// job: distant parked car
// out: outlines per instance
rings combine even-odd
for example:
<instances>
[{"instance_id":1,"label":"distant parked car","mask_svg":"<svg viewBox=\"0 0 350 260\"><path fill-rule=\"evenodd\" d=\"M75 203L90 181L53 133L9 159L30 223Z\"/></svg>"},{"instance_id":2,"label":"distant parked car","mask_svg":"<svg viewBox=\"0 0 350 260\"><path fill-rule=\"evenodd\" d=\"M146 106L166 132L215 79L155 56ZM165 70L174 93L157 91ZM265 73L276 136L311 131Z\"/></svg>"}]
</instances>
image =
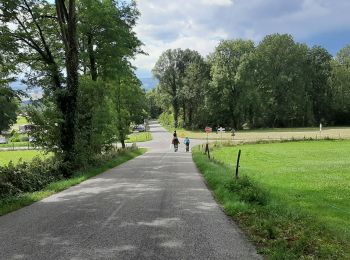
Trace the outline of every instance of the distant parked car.
<instances>
[{"instance_id":1,"label":"distant parked car","mask_svg":"<svg viewBox=\"0 0 350 260\"><path fill-rule=\"evenodd\" d=\"M146 130L145 126L141 125L136 125L133 127L133 131L143 132L146 131Z\"/></svg>"},{"instance_id":2,"label":"distant parked car","mask_svg":"<svg viewBox=\"0 0 350 260\"><path fill-rule=\"evenodd\" d=\"M27 124L25 125L20 125L19 128L19 133L28 133L34 130L35 126L36 125L31 124Z\"/></svg>"},{"instance_id":3,"label":"distant parked car","mask_svg":"<svg viewBox=\"0 0 350 260\"><path fill-rule=\"evenodd\" d=\"M7 139L5 137L1 136L0 137L0 144L6 144L7 143Z\"/></svg>"}]
</instances>

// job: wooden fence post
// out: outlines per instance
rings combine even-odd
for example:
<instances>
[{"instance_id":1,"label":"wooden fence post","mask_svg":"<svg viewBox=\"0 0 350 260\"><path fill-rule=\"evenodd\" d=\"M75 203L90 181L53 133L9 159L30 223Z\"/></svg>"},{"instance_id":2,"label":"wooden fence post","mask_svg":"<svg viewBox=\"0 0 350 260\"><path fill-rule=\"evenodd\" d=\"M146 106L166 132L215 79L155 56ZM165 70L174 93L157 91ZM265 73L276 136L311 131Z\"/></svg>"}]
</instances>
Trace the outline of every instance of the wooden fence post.
<instances>
[{"instance_id":1,"label":"wooden fence post","mask_svg":"<svg viewBox=\"0 0 350 260\"><path fill-rule=\"evenodd\" d=\"M235 178L238 179L239 167L240 167L239 164L240 160L241 150L239 150L237 158L236 167L236 169Z\"/></svg>"}]
</instances>

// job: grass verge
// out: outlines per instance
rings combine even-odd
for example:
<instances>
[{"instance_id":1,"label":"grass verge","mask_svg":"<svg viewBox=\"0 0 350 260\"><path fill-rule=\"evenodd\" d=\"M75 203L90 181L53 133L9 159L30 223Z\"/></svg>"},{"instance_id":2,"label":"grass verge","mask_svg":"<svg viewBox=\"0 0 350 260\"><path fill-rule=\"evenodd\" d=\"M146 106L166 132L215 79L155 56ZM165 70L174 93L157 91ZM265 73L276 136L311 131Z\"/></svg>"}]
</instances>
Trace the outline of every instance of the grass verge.
<instances>
[{"instance_id":1,"label":"grass verge","mask_svg":"<svg viewBox=\"0 0 350 260\"><path fill-rule=\"evenodd\" d=\"M287 203L282 199L275 196L263 185L257 181L249 177L243 176L236 181L233 177L232 167L226 164L222 161L209 160L199 147L193 148L193 158L198 168L202 173L207 182L208 186L212 189L216 198L223 206L226 213L234 219L247 234L257 247L258 251L269 259L349 259L350 255L350 243L345 237L330 229L324 223L317 220L311 215L292 204Z\"/></svg>"},{"instance_id":2,"label":"grass verge","mask_svg":"<svg viewBox=\"0 0 350 260\"><path fill-rule=\"evenodd\" d=\"M79 171L73 174L71 178L51 183L42 190L36 192L24 193L17 196L10 197L0 200L0 216L4 215L8 213L41 200L53 194L61 191L78 184L107 170L117 166L142 154L145 153L146 149L139 149L119 153L118 157L100 166L96 167L92 167L85 170Z\"/></svg>"}]
</instances>

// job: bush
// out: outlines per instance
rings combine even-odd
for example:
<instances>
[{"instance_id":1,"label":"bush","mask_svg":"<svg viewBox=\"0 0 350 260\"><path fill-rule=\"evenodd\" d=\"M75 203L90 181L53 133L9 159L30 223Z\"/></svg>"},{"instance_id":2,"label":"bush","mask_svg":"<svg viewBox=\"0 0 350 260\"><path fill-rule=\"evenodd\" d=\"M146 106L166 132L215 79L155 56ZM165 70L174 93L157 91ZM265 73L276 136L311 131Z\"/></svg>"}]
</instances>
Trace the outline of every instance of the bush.
<instances>
[{"instance_id":1,"label":"bush","mask_svg":"<svg viewBox=\"0 0 350 260\"><path fill-rule=\"evenodd\" d=\"M59 162L57 159L51 158L43 160L36 156L30 163L26 162L19 162L16 166L11 162L6 166L0 168L0 198L2 198L18 194L24 192L31 192L40 190L48 184L52 182L63 178L59 171Z\"/></svg>"},{"instance_id":2,"label":"bush","mask_svg":"<svg viewBox=\"0 0 350 260\"><path fill-rule=\"evenodd\" d=\"M64 179L64 176L60 173L60 169L62 169L62 162L58 159L54 157L46 159L41 159L40 157L36 157L30 162L20 162L15 165L11 162L6 166L0 167L0 200L4 198L16 195L21 193L39 191L51 183L58 180ZM76 169L78 171L93 166L100 166L117 158L121 154L131 150L135 150L136 146L131 148L107 151L98 155L91 157L88 164Z\"/></svg>"},{"instance_id":3,"label":"bush","mask_svg":"<svg viewBox=\"0 0 350 260\"><path fill-rule=\"evenodd\" d=\"M20 142L28 142L29 141L29 137L27 136L23 136L21 137L20 138Z\"/></svg>"}]
</instances>

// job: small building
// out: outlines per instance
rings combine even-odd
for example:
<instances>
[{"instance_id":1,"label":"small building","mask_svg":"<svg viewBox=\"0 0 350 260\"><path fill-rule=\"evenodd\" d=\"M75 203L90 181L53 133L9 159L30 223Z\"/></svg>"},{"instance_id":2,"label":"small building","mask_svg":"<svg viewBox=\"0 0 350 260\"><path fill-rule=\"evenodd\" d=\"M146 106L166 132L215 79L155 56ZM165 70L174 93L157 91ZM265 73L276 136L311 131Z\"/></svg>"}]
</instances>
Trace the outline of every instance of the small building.
<instances>
[{"instance_id":1,"label":"small building","mask_svg":"<svg viewBox=\"0 0 350 260\"><path fill-rule=\"evenodd\" d=\"M7 143L7 139L3 136L0 136L0 144L6 144Z\"/></svg>"}]
</instances>

